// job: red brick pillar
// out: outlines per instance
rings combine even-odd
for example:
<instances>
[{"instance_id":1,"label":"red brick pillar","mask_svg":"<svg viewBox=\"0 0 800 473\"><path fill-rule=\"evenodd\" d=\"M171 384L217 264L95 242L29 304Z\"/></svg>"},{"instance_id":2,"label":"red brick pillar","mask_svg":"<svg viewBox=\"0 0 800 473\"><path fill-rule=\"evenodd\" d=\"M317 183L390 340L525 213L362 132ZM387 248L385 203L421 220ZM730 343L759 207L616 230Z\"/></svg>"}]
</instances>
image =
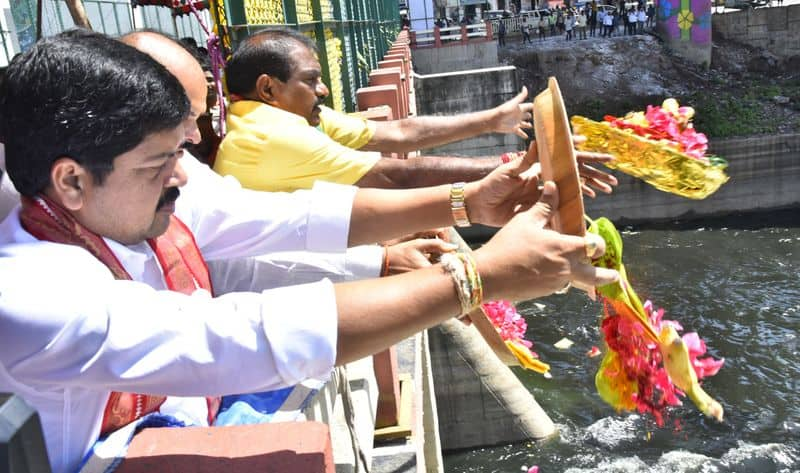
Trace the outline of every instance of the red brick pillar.
<instances>
[{"instance_id":1,"label":"red brick pillar","mask_svg":"<svg viewBox=\"0 0 800 473\"><path fill-rule=\"evenodd\" d=\"M218 427L154 428L144 429L133 438L124 460L115 471L119 473L157 472L230 473L269 472L308 472L335 473L330 435L328 426L318 422L286 422L265 424Z\"/></svg>"}]
</instances>

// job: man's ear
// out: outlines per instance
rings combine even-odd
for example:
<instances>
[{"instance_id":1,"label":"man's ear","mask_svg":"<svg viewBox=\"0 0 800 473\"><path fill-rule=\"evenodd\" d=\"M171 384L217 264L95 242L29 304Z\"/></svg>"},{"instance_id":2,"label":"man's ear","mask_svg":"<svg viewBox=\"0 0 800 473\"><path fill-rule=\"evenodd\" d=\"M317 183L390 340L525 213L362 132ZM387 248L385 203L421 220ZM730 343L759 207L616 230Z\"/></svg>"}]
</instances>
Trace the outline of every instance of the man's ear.
<instances>
[{"instance_id":1,"label":"man's ear","mask_svg":"<svg viewBox=\"0 0 800 473\"><path fill-rule=\"evenodd\" d=\"M279 100L280 89L282 85L280 81L267 74L262 74L257 78L255 90L258 100L269 105L275 106Z\"/></svg>"},{"instance_id":2,"label":"man's ear","mask_svg":"<svg viewBox=\"0 0 800 473\"><path fill-rule=\"evenodd\" d=\"M52 166L51 171L51 185L49 189L52 198L56 198L61 205L68 210L76 211L82 208L84 204L87 190L93 182L91 174L86 169L71 158L63 157L56 160Z\"/></svg>"}]
</instances>

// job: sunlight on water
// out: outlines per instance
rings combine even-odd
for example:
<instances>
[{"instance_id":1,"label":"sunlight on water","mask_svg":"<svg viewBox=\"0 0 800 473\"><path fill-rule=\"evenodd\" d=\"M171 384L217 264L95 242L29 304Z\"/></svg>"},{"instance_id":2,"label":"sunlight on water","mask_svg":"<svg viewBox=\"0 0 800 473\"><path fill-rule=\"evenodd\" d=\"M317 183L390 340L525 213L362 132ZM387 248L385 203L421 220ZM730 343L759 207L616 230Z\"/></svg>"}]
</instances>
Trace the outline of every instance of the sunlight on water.
<instances>
[{"instance_id":1,"label":"sunlight on water","mask_svg":"<svg viewBox=\"0 0 800 473\"><path fill-rule=\"evenodd\" d=\"M659 428L648 417L631 414L617 414L599 399L594 386L594 376L601 358L587 358L586 354L594 344L602 348L598 325L601 307L578 292L518 304L529 323L528 337L543 360L551 364L553 379L549 381L534 373L515 371L559 427L559 437L545 442L502 446L446 455L446 472L519 472L523 466L539 465L541 473L564 472L800 472L800 364L797 333L800 329L800 228L705 228L696 230L645 230L623 233L625 262L631 282L643 300L648 299L666 310L665 318L681 321L686 332L697 331L707 342L709 355L726 360L720 373L704 382L704 388L724 405L726 418L722 425L704 418L687 399L685 405L671 411L665 427ZM552 345L565 336L575 343L569 350L558 350Z\"/></svg>"}]
</instances>

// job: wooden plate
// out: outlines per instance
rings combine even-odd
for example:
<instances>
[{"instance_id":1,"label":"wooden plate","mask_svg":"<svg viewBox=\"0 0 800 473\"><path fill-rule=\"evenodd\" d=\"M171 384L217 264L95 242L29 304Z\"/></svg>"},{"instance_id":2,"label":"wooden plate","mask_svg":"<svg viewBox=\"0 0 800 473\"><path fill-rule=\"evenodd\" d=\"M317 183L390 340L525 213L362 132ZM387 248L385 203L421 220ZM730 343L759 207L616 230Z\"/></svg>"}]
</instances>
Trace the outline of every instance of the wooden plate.
<instances>
[{"instance_id":1,"label":"wooden plate","mask_svg":"<svg viewBox=\"0 0 800 473\"><path fill-rule=\"evenodd\" d=\"M548 82L548 88L539 94L534 100L534 129L543 180L553 180L558 187L559 199L559 207L552 221L553 229L560 233L581 236L585 235L584 208L578 172L578 166L573 145L569 123L557 80L552 76Z\"/></svg>"}]
</instances>

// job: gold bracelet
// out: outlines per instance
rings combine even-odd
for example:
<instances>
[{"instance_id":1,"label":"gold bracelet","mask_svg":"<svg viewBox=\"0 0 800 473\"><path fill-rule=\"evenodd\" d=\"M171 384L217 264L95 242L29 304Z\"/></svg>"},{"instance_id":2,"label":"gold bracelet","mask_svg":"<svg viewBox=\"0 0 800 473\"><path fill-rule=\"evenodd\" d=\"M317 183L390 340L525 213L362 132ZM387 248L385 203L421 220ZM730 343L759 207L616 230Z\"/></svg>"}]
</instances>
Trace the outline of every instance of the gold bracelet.
<instances>
[{"instance_id":1,"label":"gold bracelet","mask_svg":"<svg viewBox=\"0 0 800 473\"><path fill-rule=\"evenodd\" d=\"M483 295L483 291L482 282L474 259L470 254L464 253L460 253L456 256L461 260L464 267L469 285L469 305L472 309L478 306L482 303Z\"/></svg>"},{"instance_id":2,"label":"gold bracelet","mask_svg":"<svg viewBox=\"0 0 800 473\"><path fill-rule=\"evenodd\" d=\"M470 302L472 289L462 260L454 254L450 253L444 253L441 258L440 263L445 272L450 275L453 281L461 308L459 315L469 313L472 307Z\"/></svg>"},{"instance_id":3,"label":"gold bracelet","mask_svg":"<svg viewBox=\"0 0 800 473\"><path fill-rule=\"evenodd\" d=\"M450 200L451 210L454 220L456 226L461 227L467 227L471 226L468 216L465 200L464 190L465 182L459 182L451 185L450 192Z\"/></svg>"}]
</instances>

